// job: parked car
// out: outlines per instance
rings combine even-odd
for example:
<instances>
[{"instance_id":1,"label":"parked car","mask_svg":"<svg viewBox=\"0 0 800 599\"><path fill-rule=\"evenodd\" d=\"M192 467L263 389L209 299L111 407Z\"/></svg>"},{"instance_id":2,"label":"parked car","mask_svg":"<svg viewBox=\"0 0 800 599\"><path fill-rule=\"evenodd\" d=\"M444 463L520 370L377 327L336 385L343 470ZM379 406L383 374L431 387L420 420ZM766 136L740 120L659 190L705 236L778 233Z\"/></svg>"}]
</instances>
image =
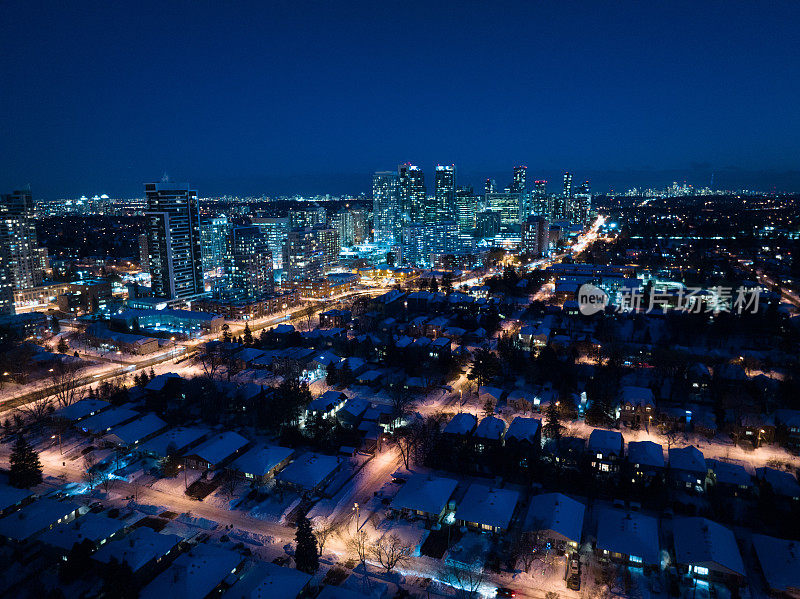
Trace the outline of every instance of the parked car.
<instances>
[{"instance_id":1,"label":"parked car","mask_svg":"<svg viewBox=\"0 0 800 599\"><path fill-rule=\"evenodd\" d=\"M514 598L517 592L509 588L503 587L499 587L496 591L496 598Z\"/></svg>"}]
</instances>

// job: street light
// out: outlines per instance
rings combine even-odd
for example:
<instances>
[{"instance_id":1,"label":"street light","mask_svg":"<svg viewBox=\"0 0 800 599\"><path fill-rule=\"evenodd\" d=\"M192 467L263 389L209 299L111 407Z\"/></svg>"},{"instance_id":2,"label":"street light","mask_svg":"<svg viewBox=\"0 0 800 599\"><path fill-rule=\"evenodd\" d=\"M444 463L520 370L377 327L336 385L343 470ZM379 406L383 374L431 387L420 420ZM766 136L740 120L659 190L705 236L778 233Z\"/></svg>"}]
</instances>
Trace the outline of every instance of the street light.
<instances>
[{"instance_id":1,"label":"street light","mask_svg":"<svg viewBox=\"0 0 800 599\"><path fill-rule=\"evenodd\" d=\"M355 512L356 532L358 530L359 520L359 509L360 507L358 502L354 502L354 506L351 510Z\"/></svg>"}]
</instances>

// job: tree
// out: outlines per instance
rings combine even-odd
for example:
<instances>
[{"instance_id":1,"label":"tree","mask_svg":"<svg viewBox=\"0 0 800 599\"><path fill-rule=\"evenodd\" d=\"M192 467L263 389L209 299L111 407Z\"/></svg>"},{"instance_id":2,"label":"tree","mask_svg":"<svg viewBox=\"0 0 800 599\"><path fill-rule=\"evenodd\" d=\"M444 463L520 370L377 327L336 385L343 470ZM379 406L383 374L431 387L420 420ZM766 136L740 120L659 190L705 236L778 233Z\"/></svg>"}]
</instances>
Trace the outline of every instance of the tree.
<instances>
[{"instance_id":1,"label":"tree","mask_svg":"<svg viewBox=\"0 0 800 599\"><path fill-rule=\"evenodd\" d=\"M73 582L85 576L91 572L93 563L91 559L91 554L93 547L93 543L89 539L85 539L79 543L75 543L68 553L65 560L61 562L59 570L59 577L62 582L69 583Z\"/></svg>"},{"instance_id":2,"label":"tree","mask_svg":"<svg viewBox=\"0 0 800 599\"><path fill-rule=\"evenodd\" d=\"M299 519L296 534L295 563L298 570L312 575L319 569L319 558L317 540L313 532L310 522L306 516L302 515Z\"/></svg>"},{"instance_id":3,"label":"tree","mask_svg":"<svg viewBox=\"0 0 800 599\"><path fill-rule=\"evenodd\" d=\"M232 338L231 334L229 331L230 327L227 323L223 323L221 327L222 333L222 341L225 342L230 342Z\"/></svg>"},{"instance_id":4,"label":"tree","mask_svg":"<svg viewBox=\"0 0 800 599\"><path fill-rule=\"evenodd\" d=\"M13 487L20 488L30 488L42 482L42 467L37 453L27 442L23 435L19 434L11 452L10 459L9 482Z\"/></svg>"},{"instance_id":5,"label":"tree","mask_svg":"<svg viewBox=\"0 0 800 599\"><path fill-rule=\"evenodd\" d=\"M252 346L254 341L252 333L249 327L249 323L246 323L243 335L243 339L246 346Z\"/></svg>"},{"instance_id":6,"label":"tree","mask_svg":"<svg viewBox=\"0 0 800 599\"><path fill-rule=\"evenodd\" d=\"M63 360L56 363L51 370L50 377L52 388L52 394L55 399L58 406L63 407L69 406L77 400L77 389L79 385L79 374L81 370L81 366L73 361L68 362Z\"/></svg>"},{"instance_id":7,"label":"tree","mask_svg":"<svg viewBox=\"0 0 800 599\"><path fill-rule=\"evenodd\" d=\"M124 561L120 563L112 556L108 563L100 566L100 576L103 580L102 595L106 597L113 597L121 599L136 599L139 595L139 585L129 564Z\"/></svg>"},{"instance_id":8,"label":"tree","mask_svg":"<svg viewBox=\"0 0 800 599\"><path fill-rule=\"evenodd\" d=\"M320 556L322 555L328 539L338 532L340 526L334 521L324 520L320 525L314 528L314 535L316 539Z\"/></svg>"},{"instance_id":9,"label":"tree","mask_svg":"<svg viewBox=\"0 0 800 599\"><path fill-rule=\"evenodd\" d=\"M475 381L479 387L483 386L498 374L499 370L499 362L495 354L487 348L479 348L475 353L472 366L467 378L472 381Z\"/></svg>"},{"instance_id":10,"label":"tree","mask_svg":"<svg viewBox=\"0 0 800 599\"><path fill-rule=\"evenodd\" d=\"M83 465L84 470L83 473L83 478L88 484L90 490L93 490L96 485L102 481L102 476L96 467L97 463L96 459L92 453L88 453L84 456Z\"/></svg>"},{"instance_id":11,"label":"tree","mask_svg":"<svg viewBox=\"0 0 800 599\"><path fill-rule=\"evenodd\" d=\"M442 291L448 295L453 292L453 276L452 272L445 272L442 277Z\"/></svg>"},{"instance_id":12,"label":"tree","mask_svg":"<svg viewBox=\"0 0 800 599\"><path fill-rule=\"evenodd\" d=\"M484 580L484 573L483 568L472 566L463 567L453 564L444 568L439 577L442 581L455 588L458 594L457 596L463 599L471 599L477 596L480 587Z\"/></svg>"},{"instance_id":13,"label":"tree","mask_svg":"<svg viewBox=\"0 0 800 599\"><path fill-rule=\"evenodd\" d=\"M561 422L561 414L555 401L551 401L546 410L546 418L543 430L546 437L558 440L561 436L562 425Z\"/></svg>"},{"instance_id":14,"label":"tree","mask_svg":"<svg viewBox=\"0 0 800 599\"><path fill-rule=\"evenodd\" d=\"M55 335L59 334L61 329L60 327L60 323L58 319L55 315L52 315L50 319L50 324L51 332Z\"/></svg>"},{"instance_id":15,"label":"tree","mask_svg":"<svg viewBox=\"0 0 800 599\"><path fill-rule=\"evenodd\" d=\"M385 569L387 573L391 573L398 565L402 565L410 560L412 553L412 548L404 543L397 534L393 533L390 535L385 535L373 544L373 554L375 558Z\"/></svg>"},{"instance_id":16,"label":"tree","mask_svg":"<svg viewBox=\"0 0 800 599\"><path fill-rule=\"evenodd\" d=\"M57 351L62 354L66 354L68 352L69 348L69 347L64 337L60 337L57 346Z\"/></svg>"},{"instance_id":17,"label":"tree","mask_svg":"<svg viewBox=\"0 0 800 599\"><path fill-rule=\"evenodd\" d=\"M369 588L370 583L366 566L366 561L369 556L370 550L367 533L363 530L357 530L350 538L347 544L349 550L356 555L363 568L366 583Z\"/></svg>"}]
</instances>

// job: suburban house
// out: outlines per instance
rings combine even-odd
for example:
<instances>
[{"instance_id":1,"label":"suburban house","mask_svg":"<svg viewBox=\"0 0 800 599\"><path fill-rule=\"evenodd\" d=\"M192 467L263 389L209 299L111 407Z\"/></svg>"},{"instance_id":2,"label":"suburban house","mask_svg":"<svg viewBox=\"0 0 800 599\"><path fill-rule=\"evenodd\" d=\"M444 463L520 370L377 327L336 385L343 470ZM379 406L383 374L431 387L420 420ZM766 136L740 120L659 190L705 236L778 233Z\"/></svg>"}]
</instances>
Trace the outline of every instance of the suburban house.
<instances>
[{"instance_id":1,"label":"suburban house","mask_svg":"<svg viewBox=\"0 0 800 599\"><path fill-rule=\"evenodd\" d=\"M638 481L648 484L657 477L662 476L665 467L665 463L662 445L649 441L629 442L627 461L631 476L632 482Z\"/></svg>"},{"instance_id":2,"label":"suburban house","mask_svg":"<svg viewBox=\"0 0 800 599\"><path fill-rule=\"evenodd\" d=\"M621 425L629 428L636 429L643 428L648 429L655 416L655 400L652 390L646 387L630 386L624 386L621 391L619 420Z\"/></svg>"},{"instance_id":3,"label":"suburban house","mask_svg":"<svg viewBox=\"0 0 800 599\"><path fill-rule=\"evenodd\" d=\"M734 535L728 528L705 518L697 517L687 517L673 519L673 533L676 563L680 572L692 578L722 582L739 587L746 577L744 566Z\"/></svg>"},{"instance_id":4,"label":"suburban house","mask_svg":"<svg viewBox=\"0 0 800 599\"><path fill-rule=\"evenodd\" d=\"M514 490L494 488L483 484L473 483L469 487L463 499L458 502L458 506L455 516L456 521L462 526L495 533L501 533L507 531L514 514L516 506L520 498L519 492Z\"/></svg>"},{"instance_id":5,"label":"suburban house","mask_svg":"<svg viewBox=\"0 0 800 599\"><path fill-rule=\"evenodd\" d=\"M293 568L283 567L270 562L258 561L250 561L244 566L239 578L225 594L226 599L291 599L296 598L308 588L312 576Z\"/></svg>"},{"instance_id":6,"label":"suburban house","mask_svg":"<svg viewBox=\"0 0 800 599\"><path fill-rule=\"evenodd\" d=\"M756 475L763 486L767 486L775 495L790 501L794 503L800 501L800 485L795 477L789 472L782 471L767 467L756 468Z\"/></svg>"},{"instance_id":7,"label":"suburban house","mask_svg":"<svg viewBox=\"0 0 800 599\"><path fill-rule=\"evenodd\" d=\"M333 416L347 401L347 396L342 392L333 390L329 390L324 393L310 402L306 409L306 419L319 416L326 418Z\"/></svg>"},{"instance_id":8,"label":"suburban house","mask_svg":"<svg viewBox=\"0 0 800 599\"><path fill-rule=\"evenodd\" d=\"M180 536L172 534L161 534L146 526L141 526L130 532L127 536L110 540L102 546L92 555L93 559L100 562L107 563L113 558L120 562L127 563L138 580L144 580L149 579L159 566L177 555L179 546L183 540Z\"/></svg>"},{"instance_id":9,"label":"suburban house","mask_svg":"<svg viewBox=\"0 0 800 599\"><path fill-rule=\"evenodd\" d=\"M558 552L577 549L581 541L585 511L584 504L560 493L544 493L532 497L522 529L523 533L533 534L537 540L538 544L544 546L549 545Z\"/></svg>"},{"instance_id":10,"label":"suburban house","mask_svg":"<svg viewBox=\"0 0 800 599\"><path fill-rule=\"evenodd\" d=\"M119 519L111 518L106 515L89 512L80 518L59 524L40 535L38 539L52 548L64 559L75 544L89 541L95 549L100 547L111 540L123 536L126 526L125 522Z\"/></svg>"},{"instance_id":11,"label":"suburban house","mask_svg":"<svg viewBox=\"0 0 800 599\"><path fill-rule=\"evenodd\" d=\"M244 559L239 553L231 549L209 544L197 544L186 553L181 554L171 565L142 589L140 595L141 599L176 599L194 597L206 597L221 587L228 576L238 570Z\"/></svg>"},{"instance_id":12,"label":"suburban house","mask_svg":"<svg viewBox=\"0 0 800 599\"><path fill-rule=\"evenodd\" d=\"M586 441L580 437L568 437L558 439L550 438L546 440L542 448L543 455L548 459L558 464L565 469L579 470L584 458L586 450Z\"/></svg>"},{"instance_id":13,"label":"suburban house","mask_svg":"<svg viewBox=\"0 0 800 599\"><path fill-rule=\"evenodd\" d=\"M234 431L226 431L212 437L191 450L183 457L187 467L202 470L215 470L225 465L242 453L250 445L249 441Z\"/></svg>"},{"instance_id":14,"label":"suburban house","mask_svg":"<svg viewBox=\"0 0 800 599\"><path fill-rule=\"evenodd\" d=\"M274 477L280 485L294 490L301 493L311 494L320 493L331 481L340 468L340 461L335 457L311 452L307 452L298 456Z\"/></svg>"},{"instance_id":15,"label":"suburban house","mask_svg":"<svg viewBox=\"0 0 800 599\"><path fill-rule=\"evenodd\" d=\"M747 443L756 449L764 444L771 444L775 442L776 434L775 416L755 413L750 413L741 415L737 422L733 423L732 428L732 432L739 443Z\"/></svg>"},{"instance_id":16,"label":"suburban house","mask_svg":"<svg viewBox=\"0 0 800 599\"><path fill-rule=\"evenodd\" d=\"M712 459L707 459L706 462L709 472L709 476L707 480L711 482L717 490L733 496L748 496L752 494L755 487L752 477L743 466L739 464Z\"/></svg>"},{"instance_id":17,"label":"suburban house","mask_svg":"<svg viewBox=\"0 0 800 599\"><path fill-rule=\"evenodd\" d=\"M610 559L634 567L657 567L660 563L660 551L657 519L635 511L630 511L614 507L599 508L597 515L598 528L596 546L598 556L602 559Z\"/></svg>"},{"instance_id":18,"label":"suburban house","mask_svg":"<svg viewBox=\"0 0 800 599\"><path fill-rule=\"evenodd\" d=\"M87 418L80 420L77 425L80 430L89 435L98 437L103 435L110 431L113 427L125 424L141 416L139 412L127 408L117 407L113 407L97 413Z\"/></svg>"},{"instance_id":19,"label":"suburban house","mask_svg":"<svg viewBox=\"0 0 800 599\"><path fill-rule=\"evenodd\" d=\"M53 412L53 418L58 420L75 423L98 413L111 407L109 402L97 399L85 398L70 405L59 408Z\"/></svg>"},{"instance_id":20,"label":"suburban house","mask_svg":"<svg viewBox=\"0 0 800 599\"><path fill-rule=\"evenodd\" d=\"M464 412L455 415L448 423L442 431L444 436L450 438L452 442L458 438L463 438L471 434L475 429L477 425L477 419L473 414Z\"/></svg>"},{"instance_id":21,"label":"suburban house","mask_svg":"<svg viewBox=\"0 0 800 599\"><path fill-rule=\"evenodd\" d=\"M618 473L624 456L624 443L623 438L620 432L600 429L594 429L590 435L588 443L588 453L590 457L591 466L599 473Z\"/></svg>"},{"instance_id":22,"label":"suburban house","mask_svg":"<svg viewBox=\"0 0 800 599\"><path fill-rule=\"evenodd\" d=\"M144 455L156 458L164 458L172 452L175 456L187 451L201 443L210 433L209 429L191 427L193 428L173 428L139 445L137 451Z\"/></svg>"},{"instance_id":23,"label":"suburban house","mask_svg":"<svg viewBox=\"0 0 800 599\"><path fill-rule=\"evenodd\" d=\"M259 486L265 484L289 463L295 452L291 449L278 446L269 445L255 447L241 455L229 465L228 469Z\"/></svg>"},{"instance_id":24,"label":"suburban house","mask_svg":"<svg viewBox=\"0 0 800 599\"><path fill-rule=\"evenodd\" d=\"M800 595L800 542L793 540L786 540L758 534L752 535L752 541L757 561L762 571L767 590L774 595L793 597Z\"/></svg>"},{"instance_id":25,"label":"suburban house","mask_svg":"<svg viewBox=\"0 0 800 599\"><path fill-rule=\"evenodd\" d=\"M669 448L669 466L673 483L680 488L700 492L705 491L705 484L708 471L704 456L700 450L693 446L681 448Z\"/></svg>"},{"instance_id":26,"label":"suburban house","mask_svg":"<svg viewBox=\"0 0 800 599\"><path fill-rule=\"evenodd\" d=\"M32 502L36 498L36 494L29 489L19 489L6 484L0 484L0 517L7 515Z\"/></svg>"},{"instance_id":27,"label":"suburban house","mask_svg":"<svg viewBox=\"0 0 800 599\"><path fill-rule=\"evenodd\" d=\"M72 521L88 510L84 507L69 501L57 501L46 497L29 504L14 512L0 519L0 537L21 542L63 523Z\"/></svg>"},{"instance_id":28,"label":"suburban house","mask_svg":"<svg viewBox=\"0 0 800 599\"><path fill-rule=\"evenodd\" d=\"M476 449L478 453L483 453L491 449L501 447L503 440L503 434L506 428L506 423L501 419L495 416L487 416L481 420L473 434Z\"/></svg>"},{"instance_id":29,"label":"suburban house","mask_svg":"<svg viewBox=\"0 0 800 599\"><path fill-rule=\"evenodd\" d=\"M400 517L421 517L431 524L436 524L444 516L446 511L451 507L450 500L458 484L456 480L432 475L420 474L414 474L401 488L391 502L390 509Z\"/></svg>"},{"instance_id":30,"label":"suburban house","mask_svg":"<svg viewBox=\"0 0 800 599\"><path fill-rule=\"evenodd\" d=\"M117 447L130 448L135 447L141 443L148 440L165 431L168 427L167 423L157 416L149 413L138 419L114 428L103 437L103 442L110 444Z\"/></svg>"},{"instance_id":31,"label":"suburban house","mask_svg":"<svg viewBox=\"0 0 800 599\"><path fill-rule=\"evenodd\" d=\"M780 409L775 411L776 437L779 442L788 449L796 454L800 452L800 410Z\"/></svg>"}]
</instances>

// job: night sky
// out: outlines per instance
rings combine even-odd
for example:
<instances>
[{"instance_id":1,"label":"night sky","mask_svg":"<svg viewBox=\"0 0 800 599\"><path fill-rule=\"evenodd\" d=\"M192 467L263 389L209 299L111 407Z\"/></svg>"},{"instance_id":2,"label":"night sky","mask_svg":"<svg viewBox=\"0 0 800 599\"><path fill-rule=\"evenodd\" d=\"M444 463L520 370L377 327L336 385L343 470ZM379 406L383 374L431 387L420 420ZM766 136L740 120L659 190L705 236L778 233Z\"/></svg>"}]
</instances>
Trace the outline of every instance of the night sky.
<instances>
[{"instance_id":1,"label":"night sky","mask_svg":"<svg viewBox=\"0 0 800 599\"><path fill-rule=\"evenodd\" d=\"M436 163L457 163L461 181L476 184L488 174L507 185L513 164L528 164L530 178L556 178L566 168L579 180L590 178L596 191L646 184L662 186L678 179L705 186L714 172L716 186L800 191L800 3L796 2L372 2L35 2L0 1L0 191L30 184L35 196L54 198L100 193L118 197L142 196L143 182L163 176L192 182L203 194L368 193L371 173L411 160L431 172Z\"/></svg>"}]
</instances>

